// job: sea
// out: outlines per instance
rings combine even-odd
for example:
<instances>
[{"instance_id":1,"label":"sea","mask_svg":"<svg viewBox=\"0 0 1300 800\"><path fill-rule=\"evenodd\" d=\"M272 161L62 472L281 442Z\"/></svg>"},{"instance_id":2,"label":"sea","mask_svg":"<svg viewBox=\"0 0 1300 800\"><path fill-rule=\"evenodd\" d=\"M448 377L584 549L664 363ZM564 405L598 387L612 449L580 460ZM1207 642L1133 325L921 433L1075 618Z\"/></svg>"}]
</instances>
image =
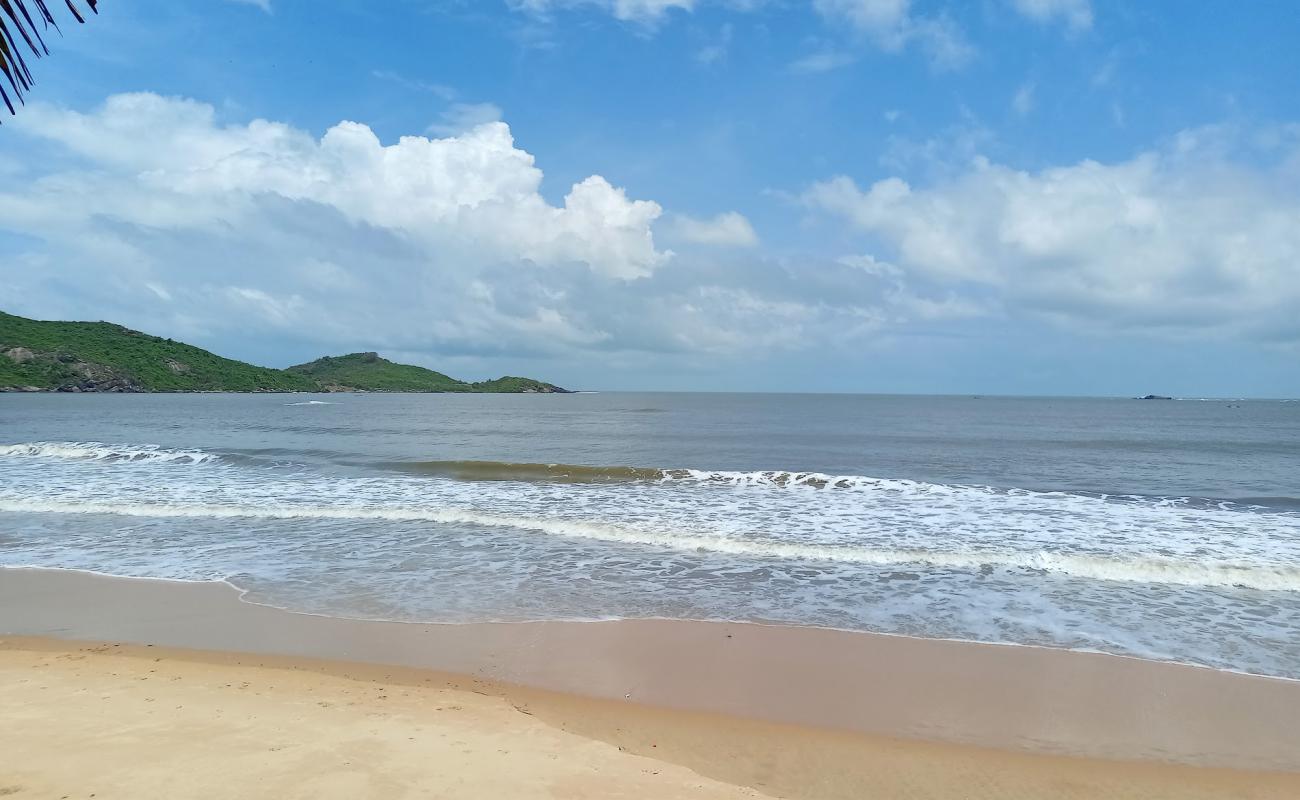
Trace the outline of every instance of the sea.
<instances>
[{"instance_id":1,"label":"sea","mask_svg":"<svg viewBox=\"0 0 1300 800\"><path fill-rule=\"evenodd\" d=\"M0 565L65 568L128 576L231 583L247 601L303 612L371 619L437 622L659 618L744 621L1106 652L1300 680L1300 401L732 394L583 393L562 395L224 394L148 395L0 395Z\"/></svg>"}]
</instances>

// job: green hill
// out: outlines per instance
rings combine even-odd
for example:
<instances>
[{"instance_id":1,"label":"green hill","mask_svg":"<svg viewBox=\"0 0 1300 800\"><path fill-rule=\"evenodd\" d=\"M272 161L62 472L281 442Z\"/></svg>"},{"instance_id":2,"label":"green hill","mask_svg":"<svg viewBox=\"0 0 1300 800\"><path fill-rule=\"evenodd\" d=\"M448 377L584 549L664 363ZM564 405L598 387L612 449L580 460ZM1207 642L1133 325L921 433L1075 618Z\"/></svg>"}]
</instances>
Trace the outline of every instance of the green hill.
<instances>
[{"instance_id":1,"label":"green hill","mask_svg":"<svg viewBox=\"0 0 1300 800\"><path fill-rule=\"evenodd\" d=\"M152 336L107 322L51 322L31 320L0 312L0 388L69 391L164 392L187 391L318 391L317 384L303 376L223 358L205 350L184 343Z\"/></svg>"},{"instance_id":2,"label":"green hill","mask_svg":"<svg viewBox=\"0 0 1300 800\"><path fill-rule=\"evenodd\" d=\"M470 384L474 392L495 393L542 393L567 392L556 386L529 378L509 376L505 376L501 378Z\"/></svg>"},{"instance_id":3,"label":"green hill","mask_svg":"<svg viewBox=\"0 0 1300 800\"><path fill-rule=\"evenodd\" d=\"M283 370L261 367L221 357L191 345L149 335L107 322L36 321L0 312L0 391L147 392L225 391L230 392L307 392L330 391L547 393L566 391L550 384L525 378L508 377L470 384L422 367L397 364L370 352L325 358Z\"/></svg>"},{"instance_id":4,"label":"green hill","mask_svg":"<svg viewBox=\"0 0 1300 800\"><path fill-rule=\"evenodd\" d=\"M435 371L416 366L397 364L370 352L331 357L327 356L308 363L289 367L286 372L302 375L330 390L350 390L406 392L472 392L471 385Z\"/></svg>"},{"instance_id":5,"label":"green hill","mask_svg":"<svg viewBox=\"0 0 1300 800\"><path fill-rule=\"evenodd\" d=\"M290 367L285 371L309 377L328 391L450 392L507 393L553 393L566 391L556 386L529 378L506 377L475 383L461 381L441 373L421 367L394 363L372 352L321 358L309 363Z\"/></svg>"}]
</instances>

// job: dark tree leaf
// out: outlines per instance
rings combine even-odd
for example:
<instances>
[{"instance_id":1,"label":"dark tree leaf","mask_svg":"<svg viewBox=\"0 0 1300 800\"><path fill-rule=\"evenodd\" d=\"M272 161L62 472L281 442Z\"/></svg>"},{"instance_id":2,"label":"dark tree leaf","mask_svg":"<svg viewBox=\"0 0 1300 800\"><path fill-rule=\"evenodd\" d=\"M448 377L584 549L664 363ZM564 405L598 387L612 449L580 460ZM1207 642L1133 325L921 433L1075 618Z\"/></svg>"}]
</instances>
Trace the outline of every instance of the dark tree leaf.
<instances>
[{"instance_id":1,"label":"dark tree leaf","mask_svg":"<svg viewBox=\"0 0 1300 800\"><path fill-rule=\"evenodd\" d=\"M23 94L31 89L33 78L22 51L15 36L15 31L36 58L49 54L49 50L32 15L27 6L28 1L34 5L45 28L52 27L61 34L58 24L48 8L45 0L0 0L0 39L0 68L8 82L14 98L25 105ZM0 98L11 114L16 113L14 105L7 91L0 85ZM64 0L67 7L77 22L84 23L84 17L72 0ZM98 0L83 0L93 13L98 13Z\"/></svg>"},{"instance_id":2,"label":"dark tree leaf","mask_svg":"<svg viewBox=\"0 0 1300 800\"><path fill-rule=\"evenodd\" d=\"M0 0L0 10L3 10L28 46L31 51L38 57L42 54L37 48L26 29L20 21L13 8L13 0ZM22 0L16 0L21 4ZM0 24L4 24L1 19Z\"/></svg>"},{"instance_id":3,"label":"dark tree leaf","mask_svg":"<svg viewBox=\"0 0 1300 800\"><path fill-rule=\"evenodd\" d=\"M41 46L42 51L47 55L49 54L48 48L41 37L25 5L21 2L16 6L26 21L27 25L31 28L32 32L36 37L37 41Z\"/></svg>"}]
</instances>

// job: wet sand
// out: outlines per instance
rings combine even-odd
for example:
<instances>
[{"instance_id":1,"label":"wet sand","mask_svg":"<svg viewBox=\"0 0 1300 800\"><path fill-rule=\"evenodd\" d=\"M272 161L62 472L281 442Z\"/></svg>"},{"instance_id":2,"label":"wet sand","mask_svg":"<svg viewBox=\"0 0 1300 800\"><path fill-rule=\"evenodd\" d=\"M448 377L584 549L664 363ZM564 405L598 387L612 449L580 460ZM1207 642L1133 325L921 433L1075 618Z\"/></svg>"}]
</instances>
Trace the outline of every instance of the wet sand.
<instances>
[{"instance_id":1,"label":"wet sand","mask_svg":"<svg viewBox=\"0 0 1300 800\"><path fill-rule=\"evenodd\" d=\"M530 796L522 787L565 786L556 796L697 797L1004 797L1300 797L1300 683L1108 656L771 626L663 621L449 625L362 622L296 614L241 602L230 586L127 580L47 570L0 570L0 708L1 792L18 785L31 797L48 796L65 777L80 790L100 780L98 796L211 796L223 779L251 781L242 796L320 796L318 776L333 775L356 795L400 796L399 788L445 796ZM567 783L593 764L601 777L593 783ZM134 644L94 648L71 640ZM437 709L475 709L467 719ZM459 755L442 740L469 742ZM227 776L222 761L243 765Z\"/></svg>"}]
</instances>

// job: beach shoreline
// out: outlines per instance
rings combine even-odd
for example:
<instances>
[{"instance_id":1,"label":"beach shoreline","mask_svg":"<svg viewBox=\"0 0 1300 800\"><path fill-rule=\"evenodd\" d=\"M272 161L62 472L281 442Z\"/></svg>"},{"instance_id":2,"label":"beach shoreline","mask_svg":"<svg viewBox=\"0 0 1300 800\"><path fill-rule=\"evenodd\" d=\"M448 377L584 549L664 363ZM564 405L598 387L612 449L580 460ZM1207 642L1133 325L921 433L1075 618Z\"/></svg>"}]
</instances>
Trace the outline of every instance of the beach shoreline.
<instances>
[{"instance_id":1,"label":"beach shoreline","mask_svg":"<svg viewBox=\"0 0 1300 800\"><path fill-rule=\"evenodd\" d=\"M102 642L264 658L299 659L391 669L416 669L509 687L509 692L549 692L625 708L658 709L665 713L713 715L757 725L772 725L941 746L976 747L1017 754L1300 773L1300 682L1101 654L765 625L658 620L457 624L453 625L362 621L295 613L242 601L231 585L116 578L71 570L0 569L0 636Z\"/></svg>"},{"instance_id":2,"label":"beach shoreline","mask_svg":"<svg viewBox=\"0 0 1300 800\"><path fill-rule=\"evenodd\" d=\"M295 798L428 797L706 798L720 800L775 797L838 800L863 797L1081 800L1195 800L1217 798L1291 799L1300 787L1300 774L1037 755L824 730L704 713L672 710L519 687L417 668L34 637L0 637L0 702L7 725L0 726L0 792L18 797L179 798L222 796Z\"/></svg>"}]
</instances>

